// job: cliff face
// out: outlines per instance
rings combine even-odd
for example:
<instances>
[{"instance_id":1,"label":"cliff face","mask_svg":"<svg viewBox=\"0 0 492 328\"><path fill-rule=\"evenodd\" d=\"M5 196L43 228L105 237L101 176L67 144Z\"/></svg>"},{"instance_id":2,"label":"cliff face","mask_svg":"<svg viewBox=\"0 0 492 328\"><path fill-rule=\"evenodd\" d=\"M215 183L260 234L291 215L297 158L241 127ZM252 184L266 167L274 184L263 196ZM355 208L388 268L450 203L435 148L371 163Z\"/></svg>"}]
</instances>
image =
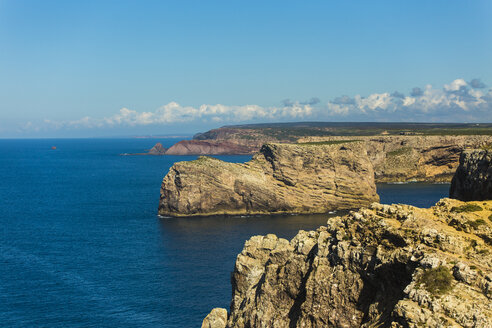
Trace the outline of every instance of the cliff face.
<instances>
[{"instance_id":1,"label":"cliff face","mask_svg":"<svg viewBox=\"0 0 492 328\"><path fill-rule=\"evenodd\" d=\"M466 148L477 148L492 142L492 136L471 136L397 136L353 137L356 139L364 141L366 146L368 155L374 167L376 182L413 181L450 182L458 166L460 154ZM315 141L347 139L347 137L326 137L322 138L308 137L299 141Z\"/></svg>"},{"instance_id":2,"label":"cliff face","mask_svg":"<svg viewBox=\"0 0 492 328\"><path fill-rule=\"evenodd\" d=\"M208 140L207 141L195 140L184 140L175 144L171 147L164 153L167 155L201 155L212 154L216 155L227 154L251 154L257 148L250 146L242 145L231 142L224 141L220 142Z\"/></svg>"},{"instance_id":3,"label":"cliff face","mask_svg":"<svg viewBox=\"0 0 492 328\"><path fill-rule=\"evenodd\" d=\"M364 141L368 155L373 165L377 182L414 181L443 182L450 182L457 167L460 154L465 148L479 148L486 144L492 144L492 137L488 135L437 135L429 136L417 135L365 136L317 136L321 131L314 129L303 130L304 136L295 136L296 130L288 131L293 134L285 136L274 129L268 129L220 128L196 136L196 140L188 141L192 143L209 142L234 144L246 147L245 153L252 153L258 150L263 143L274 142L319 142L350 139ZM212 148L208 149L203 148L202 152L190 152L183 148L179 151L179 155L194 154L221 154ZM234 153L233 147L226 146L232 150L228 153Z\"/></svg>"},{"instance_id":4,"label":"cliff face","mask_svg":"<svg viewBox=\"0 0 492 328\"><path fill-rule=\"evenodd\" d=\"M421 209L405 205L386 205L376 204L344 216L329 219L326 225L315 231L301 231L290 242L272 235L251 237L237 258L232 278L233 295L227 322L218 324L214 327L393 327L492 327L492 222L489 218L492 212L492 201L476 203L482 209L474 212L460 211L465 204L457 200L443 199L430 209ZM222 310L222 322L226 320Z\"/></svg>"},{"instance_id":5,"label":"cliff face","mask_svg":"<svg viewBox=\"0 0 492 328\"><path fill-rule=\"evenodd\" d=\"M492 151L488 150L467 150L460 155L459 166L453 178L450 190L450 197L462 200L481 200L492 199Z\"/></svg>"},{"instance_id":6,"label":"cliff face","mask_svg":"<svg viewBox=\"0 0 492 328\"><path fill-rule=\"evenodd\" d=\"M227 163L213 158L201 157L195 161L175 163L162 182L159 214L171 216L230 214L297 213L321 213L336 209L357 208L378 200L372 166L362 143L354 142L345 144L315 145L268 144L263 146L258 154L250 161L244 164Z\"/></svg>"}]
</instances>

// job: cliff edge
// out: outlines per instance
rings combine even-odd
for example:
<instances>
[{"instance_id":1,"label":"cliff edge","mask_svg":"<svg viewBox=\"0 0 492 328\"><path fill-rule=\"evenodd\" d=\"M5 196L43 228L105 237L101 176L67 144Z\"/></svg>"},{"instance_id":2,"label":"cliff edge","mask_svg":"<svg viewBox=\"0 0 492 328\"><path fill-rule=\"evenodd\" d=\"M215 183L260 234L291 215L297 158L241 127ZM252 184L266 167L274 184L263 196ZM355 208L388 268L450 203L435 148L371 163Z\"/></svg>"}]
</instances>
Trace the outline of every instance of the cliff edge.
<instances>
[{"instance_id":1,"label":"cliff edge","mask_svg":"<svg viewBox=\"0 0 492 328\"><path fill-rule=\"evenodd\" d=\"M233 293L227 324L225 309L213 311L223 314L221 322L215 320L214 328L235 327L444 327L492 327L492 209L492 201L467 203L451 199L443 199L430 209L422 209L406 205L383 205L375 203L371 206L341 217L330 218L326 224L315 231L301 231L290 241L272 235L251 237L237 258L231 280ZM203 321L206 328L210 321Z\"/></svg>"},{"instance_id":2,"label":"cliff edge","mask_svg":"<svg viewBox=\"0 0 492 328\"><path fill-rule=\"evenodd\" d=\"M452 180L450 191L450 197L462 200L481 200L492 199L492 150L464 150L460 157L459 165Z\"/></svg>"},{"instance_id":3,"label":"cliff edge","mask_svg":"<svg viewBox=\"0 0 492 328\"><path fill-rule=\"evenodd\" d=\"M159 214L166 216L191 216L196 215L290 213L323 213L331 210L358 208L379 200L376 190L373 168L362 142L338 142L334 144L314 145L267 144L248 162L243 164L229 163L203 156L194 161L175 163L162 182Z\"/></svg>"}]
</instances>

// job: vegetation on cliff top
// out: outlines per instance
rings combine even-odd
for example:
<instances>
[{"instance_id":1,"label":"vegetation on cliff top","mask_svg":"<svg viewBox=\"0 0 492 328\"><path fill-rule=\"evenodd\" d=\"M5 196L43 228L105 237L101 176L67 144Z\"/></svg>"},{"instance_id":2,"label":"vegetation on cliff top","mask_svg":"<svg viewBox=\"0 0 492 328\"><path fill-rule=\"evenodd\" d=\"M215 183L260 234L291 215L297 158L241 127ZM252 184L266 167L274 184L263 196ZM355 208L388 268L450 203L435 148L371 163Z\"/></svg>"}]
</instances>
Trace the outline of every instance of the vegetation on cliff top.
<instances>
[{"instance_id":1,"label":"vegetation on cliff top","mask_svg":"<svg viewBox=\"0 0 492 328\"><path fill-rule=\"evenodd\" d=\"M446 266L440 266L435 268L425 270L419 280L419 284L424 284L426 290L430 292L433 295L441 295L451 290L452 286L453 277L450 271Z\"/></svg>"},{"instance_id":2,"label":"vegetation on cliff top","mask_svg":"<svg viewBox=\"0 0 492 328\"><path fill-rule=\"evenodd\" d=\"M331 145L348 143L357 142L362 140L331 140L333 141L328 141L312 142L308 142L298 143L298 145L306 146L313 145Z\"/></svg>"},{"instance_id":3,"label":"vegetation on cliff top","mask_svg":"<svg viewBox=\"0 0 492 328\"><path fill-rule=\"evenodd\" d=\"M411 152L413 148L411 147L403 147L398 149L389 152L388 151L387 156L398 156L410 153Z\"/></svg>"},{"instance_id":4,"label":"vegetation on cliff top","mask_svg":"<svg viewBox=\"0 0 492 328\"><path fill-rule=\"evenodd\" d=\"M472 212L481 211L484 209L478 205L469 203L458 207L452 207L451 210L453 212L459 213L468 212Z\"/></svg>"}]
</instances>

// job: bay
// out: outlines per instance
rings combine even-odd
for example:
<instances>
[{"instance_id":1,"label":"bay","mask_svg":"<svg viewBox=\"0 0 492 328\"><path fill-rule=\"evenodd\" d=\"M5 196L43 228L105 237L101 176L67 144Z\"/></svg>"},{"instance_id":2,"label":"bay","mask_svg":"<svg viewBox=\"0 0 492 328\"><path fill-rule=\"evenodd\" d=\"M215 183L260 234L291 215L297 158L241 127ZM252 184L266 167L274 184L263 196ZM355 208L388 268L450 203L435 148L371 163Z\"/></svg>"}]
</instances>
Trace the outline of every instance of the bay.
<instances>
[{"instance_id":1,"label":"bay","mask_svg":"<svg viewBox=\"0 0 492 328\"><path fill-rule=\"evenodd\" d=\"M221 217L174 219L158 218L157 213L160 182L174 162L193 159L197 156L120 156L121 153L139 153L160 141L167 148L177 139L129 139L70 139L0 140L0 323L6 327L199 327L204 316L215 306L228 308L231 294L230 275L236 257L247 239L254 235L272 233L291 239L299 229L315 229L326 222L328 215L294 215L250 217ZM403 185L379 184L378 189L382 203L403 203L427 207L446 196L450 185L416 184ZM245 162L250 156L216 156L226 161Z\"/></svg>"}]
</instances>

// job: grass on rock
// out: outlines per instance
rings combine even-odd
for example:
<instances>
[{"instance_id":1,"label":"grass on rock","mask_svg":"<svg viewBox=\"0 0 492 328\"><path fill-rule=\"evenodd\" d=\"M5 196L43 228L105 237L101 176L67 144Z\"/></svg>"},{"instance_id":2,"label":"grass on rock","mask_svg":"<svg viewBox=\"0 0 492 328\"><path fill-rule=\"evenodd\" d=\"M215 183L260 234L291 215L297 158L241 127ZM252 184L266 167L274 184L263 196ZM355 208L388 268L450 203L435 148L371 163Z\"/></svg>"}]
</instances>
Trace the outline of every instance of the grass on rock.
<instances>
[{"instance_id":1,"label":"grass on rock","mask_svg":"<svg viewBox=\"0 0 492 328\"><path fill-rule=\"evenodd\" d=\"M459 213L468 212L472 212L481 211L484 209L480 206L475 204L467 204L460 206L456 207L452 207L451 210L453 212Z\"/></svg>"},{"instance_id":2,"label":"grass on rock","mask_svg":"<svg viewBox=\"0 0 492 328\"><path fill-rule=\"evenodd\" d=\"M446 266L441 266L434 268L425 270L419 280L419 284L425 284L425 289L433 295L440 295L444 294L452 289L452 285L453 277L450 271Z\"/></svg>"}]
</instances>

